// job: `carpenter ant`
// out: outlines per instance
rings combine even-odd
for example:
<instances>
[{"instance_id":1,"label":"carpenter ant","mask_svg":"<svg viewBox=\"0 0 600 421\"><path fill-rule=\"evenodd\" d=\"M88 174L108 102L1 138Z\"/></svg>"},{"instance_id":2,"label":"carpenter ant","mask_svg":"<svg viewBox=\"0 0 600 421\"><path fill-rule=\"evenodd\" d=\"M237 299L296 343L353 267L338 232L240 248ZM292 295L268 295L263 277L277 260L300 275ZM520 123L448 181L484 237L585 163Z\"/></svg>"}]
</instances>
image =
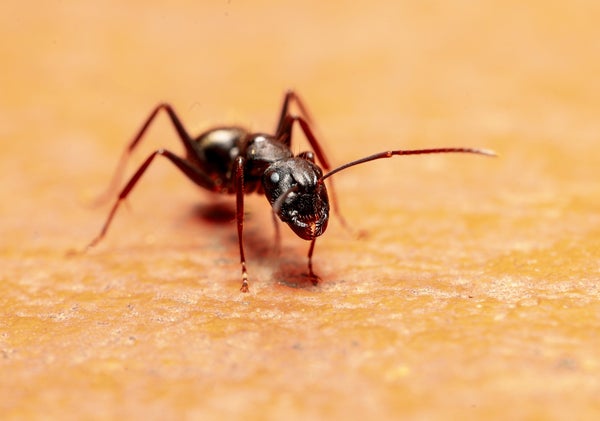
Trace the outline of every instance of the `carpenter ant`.
<instances>
[{"instance_id":1,"label":"carpenter ant","mask_svg":"<svg viewBox=\"0 0 600 421\"><path fill-rule=\"evenodd\" d=\"M393 150L373 154L332 169L311 128L312 120L303 102L296 92L289 90L285 95L276 128L275 134L252 133L239 126L221 126L205 131L195 138L190 136L170 104L162 103L156 106L126 149L123 154L111 186L117 185L127 159L144 136L150 124L162 109L168 114L186 151L185 158L161 148L150 154L121 190L100 232L87 246L86 250L94 246L103 239L118 208L131 192L156 156L160 155L168 159L193 182L209 191L236 195L236 216L242 279L241 292L248 292L249 288L243 242L244 214L244 195L254 192L264 194L272 207L273 214L288 225L297 236L310 242L308 253L308 276L315 286L320 280L313 270L312 257L316 240L327 228L330 208L328 194L324 181L333 175L350 167L372 161L397 155L433 154L438 153L468 153L495 156L493 151L463 147L408 150ZM303 152L295 156L291 150L292 130L295 123L299 124L313 151ZM293 101L300 115L293 114L288 110ZM336 201L332 191L333 206L336 211Z\"/></svg>"}]
</instances>

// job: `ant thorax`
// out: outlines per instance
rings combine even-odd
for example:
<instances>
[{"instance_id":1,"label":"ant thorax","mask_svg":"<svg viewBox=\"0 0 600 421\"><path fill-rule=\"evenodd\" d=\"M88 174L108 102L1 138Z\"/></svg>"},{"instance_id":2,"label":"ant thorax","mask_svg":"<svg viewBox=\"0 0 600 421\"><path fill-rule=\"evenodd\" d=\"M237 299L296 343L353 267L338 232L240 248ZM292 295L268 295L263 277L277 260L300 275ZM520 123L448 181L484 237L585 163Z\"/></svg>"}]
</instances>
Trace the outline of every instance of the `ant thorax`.
<instances>
[{"instance_id":1,"label":"ant thorax","mask_svg":"<svg viewBox=\"0 0 600 421\"><path fill-rule=\"evenodd\" d=\"M276 162L291 158L293 155L289 148L277 139L270 135L260 133L248 134L245 143L245 150L241 153L245 156L246 162L246 166L244 174L248 181L259 181L267 167Z\"/></svg>"}]
</instances>

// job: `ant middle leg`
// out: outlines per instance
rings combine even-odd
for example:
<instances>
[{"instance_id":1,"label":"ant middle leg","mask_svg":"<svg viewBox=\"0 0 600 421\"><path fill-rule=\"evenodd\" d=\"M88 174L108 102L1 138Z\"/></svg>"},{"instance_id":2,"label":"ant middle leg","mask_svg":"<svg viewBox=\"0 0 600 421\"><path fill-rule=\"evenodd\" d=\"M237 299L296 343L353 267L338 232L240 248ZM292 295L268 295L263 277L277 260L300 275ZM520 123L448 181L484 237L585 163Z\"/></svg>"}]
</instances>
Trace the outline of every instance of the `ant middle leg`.
<instances>
[{"instance_id":1,"label":"ant middle leg","mask_svg":"<svg viewBox=\"0 0 600 421\"><path fill-rule=\"evenodd\" d=\"M300 116L290 114L285 116L281 129L282 130L275 135L279 139L284 139L284 143L289 147L291 146L292 138L292 131L294 123L298 123L305 136L316 155L319 162L327 173L330 169L330 165L325 153L315 135L308 120Z\"/></svg>"},{"instance_id":2,"label":"ant middle leg","mask_svg":"<svg viewBox=\"0 0 600 421\"><path fill-rule=\"evenodd\" d=\"M84 252L98 244L105 236L116 213L122 202L126 199L143 175L156 156L161 155L169 160L192 181L205 189L213 191L217 191L217 187L212 179L201 170L184 159L169 151L164 149L160 149L155 151L150 155L146 159L126 184L119 194L99 234L85 247Z\"/></svg>"},{"instance_id":3,"label":"ant middle leg","mask_svg":"<svg viewBox=\"0 0 600 421\"><path fill-rule=\"evenodd\" d=\"M303 101L296 92L292 90L288 90L285 95L276 130L275 137L283 140L288 147L291 146L292 132L293 126L296 121L300 125L302 130L323 168L326 172L330 170L330 165L325 153L311 128L314 124L312 117ZM289 109L292 102L294 102L300 112L300 116L290 112Z\"/></svg>"},{"instance_id":4,"label":"ant middle leg","mask_svg":"<svg viewBox=\"0 0 600 421\"><path fill-rule=\"evenodd\" d=\"M278 137L283 138L288 147L291 146L291 141L293 125L297 122L300 126L302 131L306 137L315 154L316 158L326 173L330 171L331 167L325 153L322 148L320 143L314 134L308 121L302 117L289 114L283 118L283 122L281 128L281 133L278 133ZM329 180L329 185L333 209L339 219L342 226L348 231L353 232L353 230L349 225L340 210L337 196L333 181L334 180Z\"/></svg>"}]
</instances>

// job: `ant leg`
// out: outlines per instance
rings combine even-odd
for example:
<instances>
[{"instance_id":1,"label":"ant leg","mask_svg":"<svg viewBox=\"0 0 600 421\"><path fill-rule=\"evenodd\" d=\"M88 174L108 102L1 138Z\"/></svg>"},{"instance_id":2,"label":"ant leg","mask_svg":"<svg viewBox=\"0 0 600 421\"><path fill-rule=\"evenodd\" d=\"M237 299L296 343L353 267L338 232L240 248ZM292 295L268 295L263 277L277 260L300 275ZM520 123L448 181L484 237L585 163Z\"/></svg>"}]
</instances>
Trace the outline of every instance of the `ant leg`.
<instances>
[{"instance_id":1,"label":"ant leg","mask_svg":"<svg viewBox=\"0 0 600 421\"><path fill-rule=\"evenodd\" d=\"M320 279L320 277L314 273L312 265L312 256L313 254L316 241L316 237L312 239L309 249L308 254L308 267L309 273L308 275L311 280L311 281L315 286L319 283Z\"/></svg>"},{"instance_id":2,"label":"ant leg","mask_svg":"<svg viewBox=\"0 0 600 421\"><path fill-rule=\"evenodd\" d=\"M193 154L193 140L187 132L178 116L170 104L166 103L159 103L153 110L146 119L137 133L123 152L118 163L112 179L104 193L100 194L98 198L93 203L100 204L105 202L117 188L123 175L128 158L144 136L152 122L153 122L160 110L165 110L169 116L188 154Z\"/></svg>"},{"instance_id":3,"label":"ant leg","mask_svg":"<svg viewBox=\"0 0 600 421\"><path fill-rule=\"evenodd\" d=\"M281 127L281 131L277 133L276 137L279 139L284 138L287 146L291 146L292 130L294 123L298 123L321 164L327 172L330 168L330 164L320 144L312 130L308 120L301 116L287 114L284 119Z\"/></svg>"},{"instance_id":4,"label":"ant leg","mask_svg":"<svg viewBox=\"0 0 600 421\"><path fill-rule=\"evenodd\" d=\"M85 251L99 243L105 236L117 210L121 204L128 196L156 156L159 155L166 157L175 165L191 180L197 184L209 190L216 191L217 187L210 177L184 159L167 150L159 149L152 153L142 164L130 179L121 191L110 212L99 234L86 246Z\"/></svg>"},{"instance_id":5,"label":"ant leg","mask_svg":"<svg viewBox=\"0 0 600 421\"><path fill-rule=\"evenodd\" d=\"M275 246L274 250L276 255L279 255L281 252L281 236L278 217L276 213L272 212L273 223L274 227L275 235Z\"/></svg>"},{"instance_id":6,"label":"ant leg","mask_svg":"<svg viewBox=\"0 0 600 421\"><path fill-rule=\"evenodd\" d=\"M319 162L325 171L326 172L330 171L331 167L325 153L313 132L308 121L302 117L288 114L289 115L284 116L279 136L283 136L288 147L291 145L291 141L292 129L295 122L299 124L302 130L313 150ZM339 219L342 226L347 230L351 232L353 231L342 214L340 210L334 183L330 180L329 184L333 208L334 211Z\"/></svg>"},{"instance_id":7,"label":"ant leg","mask_svg":"<svg viewBox=\"0 0 600 421\"><path fill-rule=\"evenodd\" d=\"M313 124L312 122L312 118L307 108L296 92L292 90L288 90L285 95L281 110L280 115L275 133L277 138L283 131L285 117L286 118L289 114L289 107L292 101L295 103L300 112L300 113L309 124Z\"/></svg>"},{"instance_id":8,"label":"ant leg","mask_svg":"<svg viewBox=\"0 0 600 421\"><path fill-rule=\"evenodd\" d=\"M242 272L242 283L240 291L244 293L249 293L248 276L246 268L246 263L243 245L243 232L244 210L244 173L245 159L240 155L235 161L235 175L236 197L236 217L237 223L240 260Z\"/></svg>"}]
</instances>

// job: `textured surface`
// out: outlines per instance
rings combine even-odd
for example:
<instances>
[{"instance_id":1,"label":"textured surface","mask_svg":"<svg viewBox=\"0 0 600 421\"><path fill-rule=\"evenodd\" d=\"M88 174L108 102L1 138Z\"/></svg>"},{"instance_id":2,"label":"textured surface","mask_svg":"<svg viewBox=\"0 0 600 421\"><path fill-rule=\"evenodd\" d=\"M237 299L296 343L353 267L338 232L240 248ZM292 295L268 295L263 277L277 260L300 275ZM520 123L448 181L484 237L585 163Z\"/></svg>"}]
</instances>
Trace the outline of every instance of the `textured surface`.
<instances>
[{"instance_id":1,"label":"textured surface","mask_svg":"<svg viewBox=\"0 0 600 421\"><path fill-rule=\"evenodd\" d=\"M202 7L193 1L157 2L44 2L34 8L13 1L3 5L0 22L2 69L0 107L0 412L3 418L216 418L228 415L253 419L357 417L462 418L596 418L600 412L600 211L600 83L598 2L517 1L469 2L357 2L349 8L335 2L253 3L252 7L233 0ZM89 208L90 201L106 187L124 145L157 101L171 101L191 131L233 121L261 131L272 129L285 88L297 88L313 112L328 153L336 164L384 149L444 146L481 146L498 150L500 159L465 156L406 157L366 165L337 175L338 196L346 218L368 236L355 240L334 220L316 250L315 265L324 282L316 289L304 281L306 243L285 232L281 256L273 254L271 217L264 197L249 199L247 230L251 294L240 295L235 226L227 217L214 217L220 210L231 216L231 202L199 191L165 162L156 163L121 211L104 243L85 255L65 257L96 235L109 207ZM182 151L165 117L161 117L130 164L130 171L155 147Z\"/></svg>"}]
</instances>

